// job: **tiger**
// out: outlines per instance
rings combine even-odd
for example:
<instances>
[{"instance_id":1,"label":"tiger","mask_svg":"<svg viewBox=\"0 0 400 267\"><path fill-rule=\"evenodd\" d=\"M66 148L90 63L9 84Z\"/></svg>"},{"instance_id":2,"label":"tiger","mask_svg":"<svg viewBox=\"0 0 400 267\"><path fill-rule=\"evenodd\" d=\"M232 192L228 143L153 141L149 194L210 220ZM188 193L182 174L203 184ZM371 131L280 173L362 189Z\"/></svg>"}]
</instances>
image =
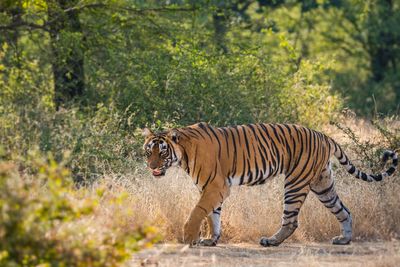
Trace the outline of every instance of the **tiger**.
<instances>
[{"instance_id":1,"label":"tiger","mask_svg":"<svg viewBox=\"0 0 400 267\"><path fill-rule=\"evenodd\" d=\"M259 244L265 247L277 246L293 234L298 226L298 218L300 210L309 192L312 191L323 205L334 215L340 224L340 235L332 239L333 245L348 245L352 239L352 217L350 211L343 203L336 192L333 176L331 156L336 157L341 165L356 178L367 182L380 181L394 173L398 163L398 154L392 151L384 151L382 160L385 162L391 159L391 165L385 172L378 174L368 174L361 171L353 165L339 144L323 133L295 124L269 124L263 123L221 127L213 127L207 123L201 122L187 127L177 128L155 134L148 128L143 129L144 147L147 164L154 177L164 176L171 166L179 166L190 176L200 193L200 197L185 223L183 229L183 242L191 245L216 246L221 236L221 217L222 205L230 193L230 187L244 185L252 186L265 184L270 178L284 174L284 207L280 230L270 237L261 237ZM205 218L209 226L208 236L200 239L200 227Z\"/></svg>"}]
</instances>

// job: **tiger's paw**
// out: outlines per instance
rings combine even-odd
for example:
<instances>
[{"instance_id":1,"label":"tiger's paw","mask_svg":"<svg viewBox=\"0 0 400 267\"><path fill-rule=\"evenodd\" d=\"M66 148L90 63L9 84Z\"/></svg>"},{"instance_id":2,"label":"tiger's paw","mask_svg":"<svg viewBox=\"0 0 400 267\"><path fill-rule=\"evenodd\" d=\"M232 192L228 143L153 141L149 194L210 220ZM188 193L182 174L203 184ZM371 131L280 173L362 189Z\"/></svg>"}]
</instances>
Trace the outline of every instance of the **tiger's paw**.
<instances>
[{"instance_id":1,"label":"tiger's paw","mask_svg":"<svg viewBox=\"0 0 400 267\"><path fill-rule=\"evenodd\" d=\"M345 237L341 235L341 236L334 237L332 240L332 244L335 245L346 245L350 244L351 240L351 238L349 237Z\"/></svg>"},{"instance_id":2,"label":"tiger's paw","mask_svg":"<svg viewBox=\"0 0 400 267\"><path fill-rule=\"evenodd\" d=\"M276 238L272 237L270 238L262 237L260 240L260 245L265 246L263 247L277 246L282 242L279 242Z\"/></svg>"},{"instance_id":3,"label":"tiger's paw","mask_svg":"<svg viewBox=\"0 0 400 267\"><path fill-rule=\"evenodd\" d=\"M189 246L194 246L199 244L199 232L192 229L190 229L190 225L188 224L186 224L184 228L184 236L183 241L185 244L189 244Z\"/></svg>"},{"instance_id":4,"label":"tiger's paw","mask_svg":"<svg viewBox=\"0 0 400 267\"><path fill-rule=\"evenodd\" d=\"M199 239L194 236L189 235L185 235L184 238L183 242L186 244L187 244L191 247L193 246L200 245L200 243Z\"/></svg>"},{"instance_id":5,"label":"tiger's paw","mask_svg":"<svg viewBox=\"0 0 400 267\"><path fill-rule=\"evenodd\" d=\"M213 239L201 239L199 243L200 246L215 246L217 245L217 241L219 240Z\"/></svg>"}]
</instances>

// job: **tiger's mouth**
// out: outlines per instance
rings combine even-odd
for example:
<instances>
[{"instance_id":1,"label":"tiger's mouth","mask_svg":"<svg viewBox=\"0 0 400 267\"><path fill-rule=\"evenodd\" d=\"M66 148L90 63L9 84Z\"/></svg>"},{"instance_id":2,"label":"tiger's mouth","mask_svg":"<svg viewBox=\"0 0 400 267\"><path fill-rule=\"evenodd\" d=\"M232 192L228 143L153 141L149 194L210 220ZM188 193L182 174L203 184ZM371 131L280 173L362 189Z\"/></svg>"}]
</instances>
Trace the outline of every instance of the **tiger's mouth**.
<instances>
[{"instance_id":1,"label":"tiger's mouth","mask_svg":"<svg viewBox=\"0 0 400 267\"><path fill-rule=\"evenodd\" d=\"M152 175L156 177L164 176L166 172L165 169L161 169L161 170L158 168L152 170Z\"/></svg>"}]
</instances>

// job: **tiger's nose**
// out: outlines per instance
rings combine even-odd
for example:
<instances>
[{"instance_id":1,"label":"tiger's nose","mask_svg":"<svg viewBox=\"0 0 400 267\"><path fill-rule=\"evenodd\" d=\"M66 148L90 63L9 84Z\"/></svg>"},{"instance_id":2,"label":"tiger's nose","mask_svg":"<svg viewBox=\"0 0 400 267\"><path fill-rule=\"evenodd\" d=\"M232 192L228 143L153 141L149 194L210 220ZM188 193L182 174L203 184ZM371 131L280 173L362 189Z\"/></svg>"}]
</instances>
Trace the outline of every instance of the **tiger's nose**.
<instances>
[{"instance_id":1,"label":"tiger's nose","mask_svg":"<svg viewBox=\"0 0 400 267\"><path fill-rule=\"evenodd\" d=\"M154 169L156 169L158 167L156 162L149 162L148 164L149 168Z\"/></svg>"}]
</instances>

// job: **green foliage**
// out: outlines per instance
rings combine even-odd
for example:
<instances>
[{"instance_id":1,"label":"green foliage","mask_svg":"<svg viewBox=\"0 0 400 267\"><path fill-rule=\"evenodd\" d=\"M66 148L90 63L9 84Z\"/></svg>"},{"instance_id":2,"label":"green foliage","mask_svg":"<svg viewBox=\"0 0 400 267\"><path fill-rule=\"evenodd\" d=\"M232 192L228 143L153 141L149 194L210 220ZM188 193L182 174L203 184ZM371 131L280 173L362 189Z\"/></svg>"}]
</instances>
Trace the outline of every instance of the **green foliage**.
<instances>
[{"instance_id":1,"label":"green foliage","mask_svg":"<svg viewBox=\"0 0 400 267\"><path fill-rule=\"evenodd\" d=\"M31 54L32 51L15 51L6 43L0 44L0 114L5 114L9 112L18 110L22 107L26 108L35 109L37 105L52 106L52 92L51 81L49 78L49 65L42 65L39 59ZM27 40L27 46L30 47L31 43ZM21 45L24 46L25 41L21 41Z\"/></svg>"},{"instance_id":2,"label":"green foliage","mask_svg":"<svg viewBox=\"0 0 400 267\"><path fill-rule=\"evenodd\" d=\"M400 14L398 2L381 0L309 1L176 1L166 3L155 1L71 1L67 3L57 1L7 1L0 6L0 30L5 34L0 37L0 84L4 89L0 96L2 106L13 103L15 107L38 104L53 105L52 100L59 101L60 94L75 95L78 103L96 107L97 103L112 104L123 112L127 111L138 125L161 120L185 124L200 120L223 124L271 119L292 121L299 118L302 108L280 115L277 109L269 110L269 106L284 105L278 92L282 87L282 81L297 75L304 59L310 64L331 65L323 74L327 85L343 95L346 105L365 115L375 112L397 113L399 100L399 50L397 46L400 36L398 24ZM267 104L259 106L259 98L270 98ZM321 85L319 81L311 80L311 84Z\"/></svg>"},{"instance_id":3,"label":"green foliage","mask_svg":"<svg viewBox=\"0 0 400 267\"><path fill-rule=\"evenodd\" d=\"M166 51L161 50L157 57L146 58L142 55L142 62L148 62L145 67L141 65L132 74L132 86L118 87L116 103L119 109L126 110L131 116L136 125L141 125L158 120L174 122L180 125L186 125L201 121L209 121L217 125L236 124L258 121L281 121L292 122L297 121L307 125L318 125L326 121L339 106L339 101L331 101L331 94L329 85L324 82L318 85L315 78L320 70L303 64L300 71L293 72L279 66L282 61L271 61L262 54L250 51L228 55L216 54L212 56L201 51L189 49L189 44L180 42L180 46L168 46ZM320 117L311 123L302 117L301 112L306 109ZM326 111L320 108L327 107Z\"/></svg>"},{"instance_id":4,"label":"green foliage","mask_svg":"<svg viewBox=\"0 0 400 267\"><path fill-rule=\"evenodd\" d=\"M96 109L98 102L107 107L111 105L131 118L131 123L137 126L162 121L185 125L200 121L208 121L217 125L263 121L297 121L303 108L285 110L285 106L292 106L293 99L284 100L286 96L296 95L297 105L303 103L297 99L312 92L290 94L291 86L298 83L299 76L306 75L303 67L296 66L298 52L288 34L243 29L241 22L235 22L225 41L229 53L222 53L214 43L211 12L215 9L214 2L201 2L191 6L192 2L162 6L155 2L144 3L140 1L107 1L100 3L89 1L72 5L66 11L52 2L52 12L57 12L63 20L54 26L52 19L46 17L46 2L22 5L22 19L40 26L49 19L48 27L43 31L39 28L29 37L22 29L16 28L18 49L18 58L25 64L19 65L6 59L13 58L13 50L8 47L3 48L2 64L7 71L0 73L0 80L9 93L0 98L4 106L19 109L24 100L35 106L52 107L49 100L54 99L57 103L60 92L54 91L80 87L80 77L74 82L70 79L80 75L74 59L84 56L85 94L80 96L77 102ZM70 10L79 11L79 20L81 31L76 27L70 28L64 25L65 13ZM309 84L315 84L323 94L330 94L330 84L310 79ZM18 78L24 73L24 85L8 79L9 73L19 73ZM332 114L330 110L314 125L324 121ZM328 101L334 111L339 106ZM37 46L39 37L46 41ZM24 98L29 92L33 97ZM321 101L312 106L325 104ZM57 30L61 25L66 27L61 30ZM57 38L46 35L46 31ZM299 122L309 124L304 119Z\"/></svg>"},{"instance_id":5,"label":"green foliage","mask_svg":"<svg viewBox=\"0 0 400 267\"><path fill-rule=\"evenodd\" d=\"M51 152L57 161L61 160L64 151L72 151L68 166L72 171L75 182L92 181L108 171L129 172L138 166L137 159L141 152L141 138L136 129L146 125L157 128L187 125L206 120L216 126L256 122L295 122L314 127L318 127L329 120L341 106L340 98L332 93L330 80L326 74L333 69L331 61L313 59L298 61L299 52L291 40L291 34L266 29L259 32L243 28L241 22L234 22L225 39L228 51L224 54L214 43L212 20L213 5L199 2L194 7L185 3L181 5L161 6L154 2L116 1L93 2L86 1L70 7L79 10L79 21L83 31L70 30L68 26L54 33L47 17L47 1L23 2L20 10L23 21L46 26L45 30L38 28L29 33L23 28L10 29L0 40L0 115L0 140L4 147L6 159L14 160L36 146L42 152ZM70 80L74 75L73 67L68 69L70 57L75 58L76 53L84 55L85 93L75 99L75 103L67 103L56 111L57 79L53 69L67 69L64 88L77 84ZM12 23L13 18L5 8L4 19L0 23ZM65 10L55 5L53 10L63 17Z\"/></svg>"},{"instance_id":6,"label":"green foliage","mask_svg":"<svg viewBox=\"0 0 400 267\"><path fill-rule=\"evenodd\" d=\"M286 86L281 89L278 94L279 101L276 106L276 114L282 114L284 121L298 122L304 125L316 128L317 127L324 124L334 117L335 113L341 105L341 101L338 95L333 94L330 90L330 86L325 81L320 81L314 76L318 76L324 67L321 63L316 62L312 63L308 61L303 61L300 66L299 70L294 74L292 79L287 82Z\"/></svg>"},{"instance_id":7,"label":"green foliage","mask_svg":"<svg viewBox=\"0 0 400 267\"><path fill-rule=\"evenodd\" d=\"M36 154L32 154L29 161L25 161L25 164L29 164L34 172L31 176L21 176L13 162L0 162L0 266L116 266L131 258L131 253L152 244L157 238L153 228L129 224L124 217L114 214L114 221L102 221L102 218L94 218L95 214L108 205L124 205L124 195L106 199L104 189L98 188L96 192L91 192L87 189L74 190L71 185L69 177L69 171L62 165L56 163L53 158L43 159Z\"/></svg>"},{"instance_id":8,"label":"green foliage","mask_svg":"<svg viewBox=\"0 0 400 267\"><path fill-rule=\"evenodd\" d=\"M157 128L186 125L202 121L220 125L260 122L294 122L317 128L332 119L341 107L348 106L363 114L378 113L396 113L399 101L399 52L396 41L399 37L398 17L400 13L398 2L376 0L364 1L351 0L341 1L174 1L166 3L157 1L87 1L8 1L0 6L0 66L0 138L9 159L15 159L12 153L25 155L29 149L36 146L42 151L51 151L59 161L64 150L72 151L71 159L68 163L75 179L93 180L108 170L127 171L137 166L136 159L140 149L140 137L135 130L145 125ZM57 90L78 90L82 85L84 92L75 96L71 102L66 101L58 111ZM84 80L75 76L83 70L77 64L83 66Z\"/></svg>"},{"instance_id":9,"label":"green foliage","mask_svg":"<svg viewBox=\"0 0 400 267\"><path fill-rule=\"evenodd\" d=\"M11 112L0 116L0 141L5 151L3 157L10 160L18 161L20 157L27 156L29 151L34 147L46 153L51 152L57 161L62 160L64 151L70 151L71 155L66 162L67 166L71 169L76 182L91 182L109 170L117 170L121 172L130 171L138 165L136 161L141 152L141 142L136 137L141 135L134 132L130 116L112 108L99 105L96 112L83 112L76 108L61 110L56 113L46 108L26 109L20 109L20 113Z\"/></svg>"}]
</instances>

